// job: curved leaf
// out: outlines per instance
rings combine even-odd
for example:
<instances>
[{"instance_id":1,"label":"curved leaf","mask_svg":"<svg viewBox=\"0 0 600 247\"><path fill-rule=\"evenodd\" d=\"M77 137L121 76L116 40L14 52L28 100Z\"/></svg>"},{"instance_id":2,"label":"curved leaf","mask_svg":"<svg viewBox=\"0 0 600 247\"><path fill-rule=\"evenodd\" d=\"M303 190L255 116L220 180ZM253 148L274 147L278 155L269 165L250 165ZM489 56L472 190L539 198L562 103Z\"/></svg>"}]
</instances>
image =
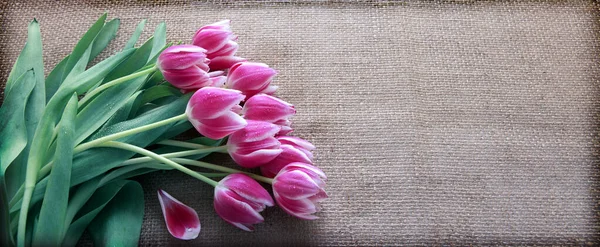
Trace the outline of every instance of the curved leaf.
<instances>
[{"instance_id":1,"label":"curved leaf","mask_svg":"<svg viewBox=\"0 0 600 247\"><path fill-rule=\"evenodd\" d=\"M82 234L89 224L106 206L120 191L130 192L141 188L138 182L123 180L119 180L107 184L98 189L81 209L77 215L76 220L70 225L66 233L62 246L74 246Z\"/></svg>"},{"instance_id":2,"label":"curved leaf","mask_svg":"<svg viewBox=\"0 0 600 247\"><path fill-rule=\"evenodd\" d=\"M38 222L33 237L33 245L38 246L59 246L62 242L62 237L64 233L62 229L62 225L65 220L69 195L72 163L74 143L74 121L77 110L77 96L73 95L65 109L61 120L58 125L59 134L56 141L57 145L54 160L54 165L48 178L48 184L42 204Z\"/></svg>"},{"instance_id":3,"label":"curved leaf","mask_svg":"<svg viewBox=\"0 0 600 247\"><path fill-rule=\"evenodd\" d=\"M144 213L144 193L142 187L137 183L133 182L128 185L124 186L121 190L104 208L95 218L88 227L91 236L95 246L137 246L140 236Z\"/></svg>"}]
</instances>

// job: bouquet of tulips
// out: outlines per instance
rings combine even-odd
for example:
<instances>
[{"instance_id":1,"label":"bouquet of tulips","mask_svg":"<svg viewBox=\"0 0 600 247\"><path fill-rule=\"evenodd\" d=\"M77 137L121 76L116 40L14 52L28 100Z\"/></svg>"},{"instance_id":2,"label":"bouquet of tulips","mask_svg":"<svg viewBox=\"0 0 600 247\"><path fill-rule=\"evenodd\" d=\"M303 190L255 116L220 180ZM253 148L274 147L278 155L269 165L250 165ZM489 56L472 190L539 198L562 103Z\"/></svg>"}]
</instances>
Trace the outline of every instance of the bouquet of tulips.
<instances>
[{"instance_id":1,"label":"bouquet of tulips","mask_svg":"<svg viewBox=\"0 0 600 247\"><path fill-rule=\"evenodd\" d=\"M238 45L227 20L201 27L193 36L191 44L174 44L166 42L166 28L164 23L157 26L153 36L140 46L135 47L146 22L140 23L125 46L115 54L101 61L92 63L116 35L119 25L119 19L107 20L106 14L91 26L71 52L45 76L42 55L42 45L39 24L35 19L29 26L27 42L8 77L0 110L0 246L73 246L87 228L96 246L136 246L139 239L144 211L143 187L129 178L154 171L175 169L214 186L214 210L223 220L243 230L252 231L254 224L263 222L261 211L276 204L287 213L302 219L317 219L318 203L327 197L324 188L326 175L313 164L312 143L291 135L290 119L296 112L294 106L274 96L277 87L270 84L277 72L263 63L250 62L236 54ZM158 190L158 196L167 228L174 237L181 239L195 239L200 231L200 222L196 212L164 191ZM227 153L242 168L259 168L256 173L204 162L200 159L213 152ZM260 183L271 186L273 197Z\"/></svg>"}]
</instances>

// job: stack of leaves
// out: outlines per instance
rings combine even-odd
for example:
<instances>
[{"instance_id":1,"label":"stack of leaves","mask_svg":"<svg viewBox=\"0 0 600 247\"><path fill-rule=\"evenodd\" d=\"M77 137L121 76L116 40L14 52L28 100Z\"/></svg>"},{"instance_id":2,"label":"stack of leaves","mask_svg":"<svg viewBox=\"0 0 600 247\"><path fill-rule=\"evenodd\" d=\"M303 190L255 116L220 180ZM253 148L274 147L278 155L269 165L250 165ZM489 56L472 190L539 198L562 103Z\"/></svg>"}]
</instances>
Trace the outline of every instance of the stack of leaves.
<instances>
[{"instance_id":1,"label":"stack of leaves","mask_svg":"<svg viewBox=\"0 0 600 247\"><path fill-rule=\"evenodd\" d=\"M328 197L323 190L325 174L312 164L312 143L287 135L292 131L289 119L295 112L293 106L272 96L276 88L269 84L276 72L263 64L249 62L235 55L238 46L226 20L200 28L193 39L194 45L167 45L165 23L158 24L152 37L138 47L134 47L143 30L145 22L140 23L122 50L95 64L91 63L107 46L116 35L119 25L118 18L106 22L106 13L90 27L71 52L45 78L39 23L35 20L29 25L27 42L8 77L0 114L0 246L74 246L87 228L96 246L136 246L140 235L144 210L143 187L129 178L159 170L176 169L215 187L215 211L228 223L245 230L252 230L252 224L263 222L260 211L275 204L269 193L255 181L272 184L275 201L287 212L302 219L315 219L314 213L320 209L316 203ZM158 192L168 230L179 239L192 239L199 235L200 227L197 213L163 191ZM198 161L212 152L228 153L237 163L246 168L260 167L262 175ZM181 139L181 134L195 128L199 134ZM191 170L190 165L219 173Z\"/></svg>"}]
</instances>

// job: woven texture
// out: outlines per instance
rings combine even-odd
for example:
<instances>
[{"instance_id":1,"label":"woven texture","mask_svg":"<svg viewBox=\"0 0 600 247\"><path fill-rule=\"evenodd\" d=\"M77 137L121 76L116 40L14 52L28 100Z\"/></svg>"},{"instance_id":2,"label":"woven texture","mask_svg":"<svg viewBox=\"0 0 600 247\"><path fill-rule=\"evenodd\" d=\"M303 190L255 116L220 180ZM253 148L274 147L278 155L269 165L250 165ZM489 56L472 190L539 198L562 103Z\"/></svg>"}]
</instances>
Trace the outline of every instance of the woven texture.
<instances>
[{"instance_id":1,"label":"woven texture","mask_svg":"<svg viewBox=\"0 0 600 247\"><path fill-rule=\"evenodd\" d=\"M89 1L10 1L2 4L0 43L0 71L3 84L25 40L27 23L34 17L41 21L46 69L50 68L67 54L81 35L103 11L122 20L120 34L110 48L113 52L124 44L138 21L147 17L150 28L162 21L167 21L169 40L189 42L195 30L202 25L226 18L231 19L234 31L239 35L240 55L269 64L280 72L274 83L280 86L278 96L296 105L298 113L294 119L295 135L311 140L317 147L316 162L328 175L329 196L317 221L303 221L287 216L281 209L273 208L264 211L265 221L252 233L243 232L222 221L212 210L212 189L201 182L176 172L161 172L140 177L146 193L146 211L140 246L184 245L398 245L451 244L455 245L526 244L590 245L598 242L598 172L600 89L598 5L591 1L508 1L488 2L464 1L442 2L260 1L111 2ZM187 242L176 240L169 235L164 224L155 191L161 188L198 210L203 229L198 239ZM211 156L211 161L233 165L225 156Z\"/></svg>"}]
</instances>

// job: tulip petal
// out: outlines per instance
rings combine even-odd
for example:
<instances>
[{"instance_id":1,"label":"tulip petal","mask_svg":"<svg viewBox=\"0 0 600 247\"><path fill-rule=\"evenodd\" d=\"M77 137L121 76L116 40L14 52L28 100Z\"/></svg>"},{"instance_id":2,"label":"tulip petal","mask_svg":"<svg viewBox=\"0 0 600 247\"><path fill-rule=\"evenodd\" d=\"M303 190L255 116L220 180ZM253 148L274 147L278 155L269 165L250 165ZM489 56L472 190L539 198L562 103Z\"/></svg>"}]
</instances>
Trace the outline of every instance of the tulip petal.
<instances>
[{"instance_id":1,"label":"tulip petal","mask_svg":"<svg viewBox=\"0 0 600 247\"><path fill-rule=\"evenodd\" d=\"M195 239L199 234L201 228L199 219L197 214L193 209L177 200L163 190L158 190L158 196L162 211L166 224L167 228L171 235L179 239L186 240Z\"/></svg>"},{"instance_id":2,"label":"tulip petal","mask_svg":"<svg viewBox=\"0 0 600 247\"><path fill-rule=\"evenodd\" d=\"M157 64L161 70L179 70L194 66L202 63L207 59L206 50L200 47L192 45L178 45L176 46L172 46L164 50L159 56Z\"/></svg>"},{"instance_id":3,"label":"tulip petal","mask_svg":"<svg viewBox=\"0 0 600 247\"><path fill-rule=\"evenodd\" d=\"M200 30L194 35L192 43L196 46L202 47L202 48L206 49L207 53L211 53L216 51L220 49L227 44L227 42L231 39L233 34L230 30L216 29L204 29Z\"/></svg>"},{"instance_id":4,"label":"tulip petal","mask_svg":"<svg viewBox=\"0 0 600 247\"><path fill-rule=\"evenodd\" d=\"M264 94L257 94L248 99L244 105L243 110L244 117L247 119L263 121L274 123L279 122L290 123L286 120L294 115L296 111L293 105L275 97Z\"/></svg>"},{"instance_id":5,"label":"tulip petal","mask_svg":"<svg viewBox=\"0 0 600 247\"><path fill-rule=\"evenodd\" d=\"M215 140L223 138L245 127L247 123L245 119L233 112L228 112L224 115L213 119L202 119L198 120L194 119L189 119L192 124L200 134L204 136Z\"/></svg>"},{"instance_id":6,"label":"tulip petal","mask_svg":"<svg viewBox=\"0 0 600 247\"><path fill-rule=\"evenodd\" d=\"M313 202L308 199L294 200L280 196L279 194L275 193L275 197L278 204L281 208L289 214L305 220L312 220L319 218L313 214L317 212L317 208Z\"/></svg>"},{"instance_id":7,"label":"tulip petal","mask_svg":"<svg viewBox=\"0 0 600 247\"><path fill-rule=\"evenodd\" d=\"M230 69L228 80L226 83L227 87L235 89L246 92L247 91L261 91L268 87L273 78L277 73L274 69L263 63L244 62L233 65Z\"/></svg>"},{"instance_id":8,"label":"tulip petal","mask_svg":"<svg viewBox=\"0 0 600 247\"><path fill-rule=\"evenodd\" d=\"M246 175L242 174L232 174L224 178L223 185L234 191L239 195L248 201L256 202L256 203L264 205L260 207L264 208L266 206L274 206L274 201L266 190L264 190L260 184Z\"/></svg>"},{"instance_id":9,"label":"tulip petal","mask_svg":"<svg viewBox=\"0 0 600 247\"><path fill-rule=\"evenodd\" d=\"M231 109L234 105L238 105L245 97L240 91L229 89L210 87L204 87L195 92L190 100L186 109L186 112L190 118L201 119L212 119L223 115Z\"/></svg>"},{"instance_id":10,"label":"tulip petal","mask_svg":"<svg viewBox=\"0 0 600 247\"><path fill-rule=\"evenodd\" d=\"M263 223L264 218L237 194L229 189L222 187L217 187L215 190L214 206L215 210L219 216L229 223L241 229L248 231L253 230L251 224Z\"/></svg>"},{"instance_id":11,"label":"tulip petal","mask_svg":"<svg viewBox=\"0 0 600 247\"><path fill-rule=\"evenodd\" d=\"M269 162L278 156L282 151L281 149L262 149L256 151L249 154L244 154L230 153L230 155L235 162L241 166L248 168L255 168L261 165L265 164Z\"/></svg>"},{"instance_id":12,"label":"tulip petal","mask_svg":"<svg viewBox=\"0 0 600 247\"><path fill-rule=\"evenodd\" d=\"M308 164L312 164L312 160L306 153L299 149L291 145L283 144L279 146L283 150L282 153L270 162L260 167L261 172L264 176L272 178L276 176L282 168L291 163L298 162L306 163Z\"/></svg>"},{"instance_id":13,"label":"tulip petal","mask_svg":"<svg viewBox=\"0 0 600 247\"><path fill-rule=\"evenodd\" d=\"M279 193L287 198L294 200L298 200L308 198L315 195L320 192L321 188L312 178L305 173L301 171L292 171L288 172L279 174L273 184L273 189Z\"/></svg>"},{"instance_id":14,"label":"tulip petal","mask_svg":"<svg viewBox=\"0 0 600 247\"><path fill-rule=\"evenodd\" d=\"M229 140L231 144L237 144L243 142L250 142L262 140L267 138L272 137L279 132L281 127L271 123L260 121L247 120L248 124L245 128L238 131L233 134Z\"/></svg>"},{"instance_id":15,"label":"tulip petal","mask_svg":"<svg viewBox=\"0 0 600 247\"><path fill-rule=\"evenodd\" d=\"M312 165L304 163L296 162L288 165L281 170L284 171L288 172L294 170L301 170L305 172L310 176L313 178L324 179L326 179L326 176L324 172L318 168Z\"/></svg>"},{"instance_id":16,"label":"tulip petal","mask_svg":"<svg viewBox=\"0 0 600 247\"><path fill-rule=\"evenodd\" d=\"M245 62L248 60L246 59L241 57L235 56L217 56L219 57L215 57L211 58L211 62L210 62L209 66L211 70L218 70L229 69L236 64L241 62Z\"/></svg>"}]
</instances>

